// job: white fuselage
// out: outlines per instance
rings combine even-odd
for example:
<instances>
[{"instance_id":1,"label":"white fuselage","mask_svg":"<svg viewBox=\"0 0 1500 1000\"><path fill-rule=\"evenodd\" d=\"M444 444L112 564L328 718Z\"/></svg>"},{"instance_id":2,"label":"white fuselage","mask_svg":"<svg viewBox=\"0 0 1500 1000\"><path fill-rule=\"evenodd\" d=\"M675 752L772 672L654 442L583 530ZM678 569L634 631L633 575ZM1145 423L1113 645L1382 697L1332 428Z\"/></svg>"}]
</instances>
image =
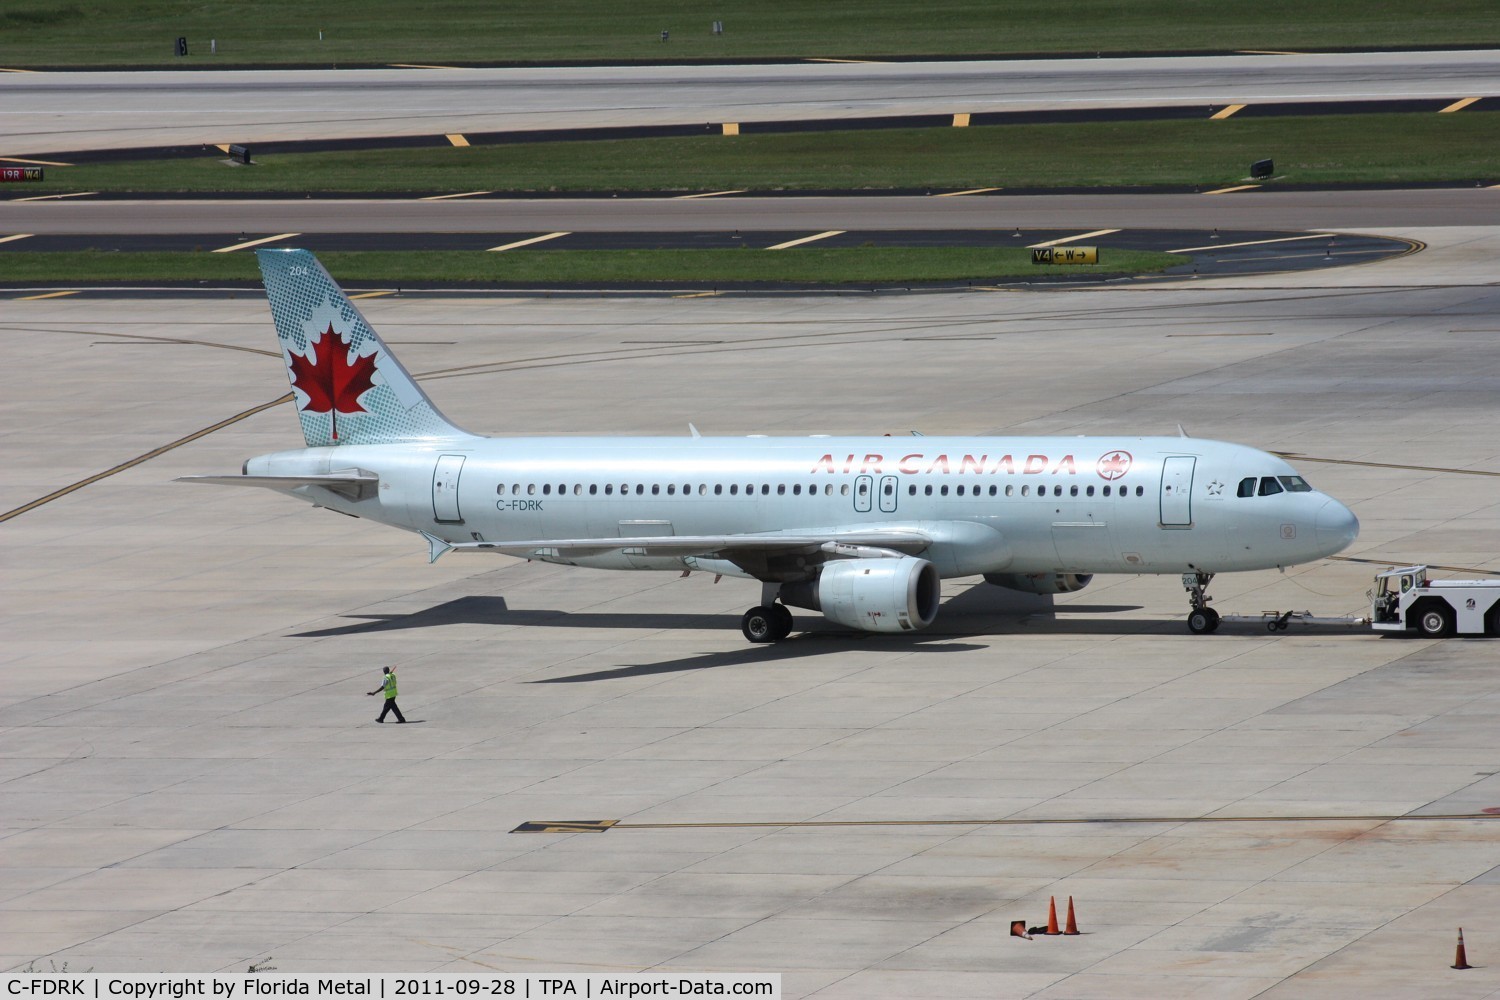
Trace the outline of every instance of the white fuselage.
<instances>
[{"instance_id":1,"label":"white fuselage","mask_svg":"<svg viewBox=\"0 0 1500 1000\"><path fill-rule=\"evenodd\" d=\"M1284 460L1246 446L1186 437L911 437L698 438L481 438L314 448L259 457L246 464L251 475L314 475L358 468L379 475L379 489L366 499L351 500L311 486L288 491L332 508L458 543L618 537L828 533L888 528L920 530L935 539L927 557L944 577L984 573L1167 573L1257 570L1305 562L1333 554L1354 540L1358 522L1343 504L1307 487ZM735 567L693 557L639 556L626 550L556 559L571 564L617 569L704 569L733 573Z\"/></svg>"}]
</instances>

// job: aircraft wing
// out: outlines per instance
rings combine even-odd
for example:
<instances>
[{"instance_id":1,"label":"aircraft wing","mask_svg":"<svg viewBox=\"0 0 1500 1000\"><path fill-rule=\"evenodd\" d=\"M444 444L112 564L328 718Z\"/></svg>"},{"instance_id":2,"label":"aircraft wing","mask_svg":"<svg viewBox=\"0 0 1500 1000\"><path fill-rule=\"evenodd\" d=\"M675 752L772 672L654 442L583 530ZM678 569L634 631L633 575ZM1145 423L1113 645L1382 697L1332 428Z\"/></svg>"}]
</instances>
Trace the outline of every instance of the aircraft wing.
<instances>
[{"instance_id":1,"label":"aircraft wing","mask_svg":"<svg viewBox=\"0 0 1500 1000\"><path fill-rule=\"evenodd\" d=\"M210 476L206 475L180 477L175 481L201 484L247 486L267 488L285 492L306 486L315 486L325 488L353 500L360 500L372 495L378 489L379 477L374 473L356 469L351 469L325 475L285 476L244 475Z\"/></svg>"},{"instance_id":2,"label":"aircraft wing","mask_svg":"<svg viewBox=\"0 0 1500 1000\"><path fill-rule=\"evenodd\" d=\"M448 551L492 552L530 559L567 560L618 551L626 554L642 556L719 558L740 564L762 561L769 557L803 554L825 558L856 554L859 549L880 549L909 554L923 552L934 540L920 531L905 529L834 531L817 534L735 534L731 535L616 537L451 543L422 531L431 549L431 561Z\"/></svg>"}]
</instances>

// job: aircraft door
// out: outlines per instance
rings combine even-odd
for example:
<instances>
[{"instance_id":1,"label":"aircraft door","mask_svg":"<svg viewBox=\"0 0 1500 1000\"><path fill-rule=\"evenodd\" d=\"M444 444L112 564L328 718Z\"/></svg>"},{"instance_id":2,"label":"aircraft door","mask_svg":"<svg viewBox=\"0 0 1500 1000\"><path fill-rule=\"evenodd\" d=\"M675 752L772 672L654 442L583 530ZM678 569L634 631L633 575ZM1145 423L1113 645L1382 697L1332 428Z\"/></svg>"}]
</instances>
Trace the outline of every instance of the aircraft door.
<instances>
[{"instance_id":1,"label":"aircraft door","mask_svg":"<svg viewBox=\"0 0 1500 1000\"><path fill-rule=\"evenodd\" d=\"M883 476L880 481L878 498L879 510L886 513L892 513L896 511L898 502L899 488L896 476Z\"/></svg>"},{"instance_id":2,"label":"aircraft door","mask_svg":"<svg viewBox=\"0 0 1500 1000\"><path fill-rule=\"evenodd\" d=\"M854 509L858 512L870 512L872 508L872 494L874 487L873 477L869 475L861 475L856 478L854 486Z\"/></svg>"},{"instance_id":3,"label":"aircraft door","mask_svg":"<svg viewBox=\"0 0 1500 1000\"><path fill-rule=\"evenodd\" d=\"M1160 497L1160 523L1162 527L1187 528L1192 526L1191 497L1193 475L1196 459L1189 456L1175 456L1164 459Z\"/></svg>"},{"instance_id":4,"label":"aircraft door","mask_svg":"<svg viewBox=\"0 0 1500 1000\"><path fill-rule=\"evenodd\" d=\"M459 495L458 491L462 468L465 460L463 455L443 455L438 458L434 471L432 485L432 499L435 522L443 523L463 523L459 505Z\"/></svg>"}]
</instances>

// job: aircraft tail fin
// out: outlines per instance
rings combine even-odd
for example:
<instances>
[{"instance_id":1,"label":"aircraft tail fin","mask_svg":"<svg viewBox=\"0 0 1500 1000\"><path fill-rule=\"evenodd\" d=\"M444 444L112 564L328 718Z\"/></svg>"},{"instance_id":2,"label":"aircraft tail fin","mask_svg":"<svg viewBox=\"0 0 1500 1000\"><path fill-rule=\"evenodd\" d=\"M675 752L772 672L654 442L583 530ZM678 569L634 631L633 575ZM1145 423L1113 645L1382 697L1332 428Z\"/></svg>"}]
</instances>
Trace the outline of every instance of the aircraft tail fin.
<instances>
[{"instance_id":1,"label":"aircraft tail fin","mask_svg":"<svg viewBox=\"0 0 1500 1000\"><path fill-rule=\"evenodd\" d=\"M312 253L302 249L260 249L257 256L307 446L312 447L385 443L470 437L442 415Z\"/></svg>"}]
</instances>

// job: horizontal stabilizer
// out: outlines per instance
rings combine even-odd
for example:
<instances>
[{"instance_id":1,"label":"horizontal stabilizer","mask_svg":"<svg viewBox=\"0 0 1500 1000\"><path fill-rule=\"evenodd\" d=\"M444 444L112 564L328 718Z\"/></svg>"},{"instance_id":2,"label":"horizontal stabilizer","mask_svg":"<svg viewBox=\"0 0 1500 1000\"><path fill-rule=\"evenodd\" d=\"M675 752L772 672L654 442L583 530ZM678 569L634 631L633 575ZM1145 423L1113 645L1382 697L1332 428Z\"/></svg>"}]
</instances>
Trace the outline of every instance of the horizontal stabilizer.
<instances>
[{"instance_id":1,"label":"horizontal stabilizer","mask_svg":"<svg viewBox=\"0 0 1500 1000\"><path fill-rule=\"evenodd\" d=\"M347 470L332 474L295 476L236 475L220 476L192 476L180 477L175 481L201 484L261 487L286 492L302 487L312 486L324 488L352 500L361 500L374 495L379 485L379 477L374 473L361 470Z\"/></svg>"}]
</instances>

